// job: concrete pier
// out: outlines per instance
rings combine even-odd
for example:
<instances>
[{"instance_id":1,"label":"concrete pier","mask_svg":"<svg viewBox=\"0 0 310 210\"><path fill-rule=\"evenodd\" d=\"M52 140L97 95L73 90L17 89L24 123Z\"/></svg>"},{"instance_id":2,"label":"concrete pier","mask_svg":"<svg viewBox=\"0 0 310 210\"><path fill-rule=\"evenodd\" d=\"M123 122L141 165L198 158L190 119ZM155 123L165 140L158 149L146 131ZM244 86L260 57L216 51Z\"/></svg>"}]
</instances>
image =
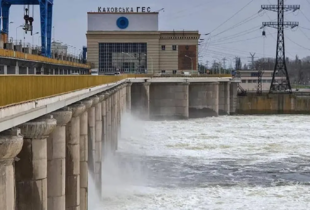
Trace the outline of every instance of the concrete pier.
<instances>
[{"instance_id":1,"label":"concrete pier","mask_svg":"<svg viewBox=\"0 0 310 210\"><path fill-rule=\"evenodd\" d=\"M89 99L81 102L85 107L85 111L81 114L80 119L80 210L87 210L88 208L88 140L89 142L88 135L88 111L92 105L93 104L93 100Z\"/></svg>"},{"instance_id":2,"label":"concrete pier","mask_svg":"<svg viewBox=\"0 0 310 210\"><path fill-rule=\"evenodd\" d=\"M189 88L189 114L191 118L202 117L218 116L219 112L219 84L218 82L214 82L212 83L191 83L190 87Z\"/></svg>"},{"instance_id":3,"label":"concrete pier","mask_svg":"<svg viewBox=\"0 0 310 210\"><path fill-rule=\"evenodd\" d=\"M95 154L94 157L95 161L94 174L96 186L100 188L98 189L101 195L101 187L102 183L101 180L102 152L102 144L103 130L102 107L102 103L105 98L105 96L103 95L98 95L99 100L98 103L95 107L95 143L93 146L95 150Z\"/></svg>"},{"instance_id":4,"label":"concrete pier","mask_svg":"<svg viewBox=\"0 0 310 210\"><path fill-rule=\"evenodd\" d=\"M230 87L231 83L229 82L220 82L219 85L219 115L229 115L230 113Z\"/></svg>"},{"instance_id":5,"label":"concrete pier","mask_svg":"<svg viewBox=\"0 0 310 210\"><path fill-rule=\"evenodd\" d=\"M72 112L68 107L63 109L52 113L53 117L57 120L57 125L54 131L50 135L47 141L47 161L48 159L47 168L47 187L48 191L47 195L48 199L48 210L65 210L66 208L65 201L65 197L66 161L66 124L71 120L72 116Z\"/></svg>"},{"instance_id":6,"label":"concrete pier","mask_svg":"<svg viewBox=\"0 0 310 210\"><path fill-rule=\"evenodd\" d=\"M23 143L23 138L20 133L20 129L11 129L0 133L0 210L15 210L15 176L13 164L15 156L21 151Z\"/></svg>"},{"instance_id":7,"label":"concrete pier","mask_svg":"<svg viewBox=\"0 0 310 210\"><path fill-rule=\"evenodd\" d=\"M66 129L66 191L65 189L66 195L66 209L69 210L75 209L73 210L80 209L80 203L80 116L85 110L85 105L80 103L70 106L70 108L72 111L72 117L71 121L67 124Z\"/></svg>"},{"instance_id":8,"label":"concrete pier","mask_svg":"<svg viewBox=\"0 0 310 210\"><path fill-rule=\"evenodd\" d=\"M154 83L150 85L150 89L149 96L150 100L149 104L150 108L150 118L152 119L161 118L165 118L169 119L174 118L178 118L185 119L189 117L189 113L188 109L189 103L189 83L183 82L181 83Z\"/></svg>"},{"instance_id":9,"label":"concrete pier","mask_svg":"<svg viewBox=\"0 0 310 210\"><path fill-rule=\"evenodd\" d=\"M20 125L21 133L24 137L24 141L23 146L21 152L17 156L19 160L15 163L16 175L16 208L19 210L47 210L47 139L49 135L56 127L56 120L52 118L52 115L48 115Z\"/></svg>"},{"instance_id":10,"label":"concrete pier","mask_svg":"<svg viewBox=\"0 0 310 210\"><path fill-rule=\"evenodd\" d=\"M101 110L102 118L102 158L104 158L106 151L105 153L107 146L107 101L108 95L109 94L105 93L104 94L100 96L103 98L102 105L102 112Z\"/></svg>"},{"instance_id":11,"label":"concrete pier","mask_svg":"<svg viewBox=\"0 0 310 210\"><path fill-rule=\"evenodd\" d=\"M109 155L111 153L112 149L112 107L112 99L111 94L112 96L112 91L108 91L107 93L107 97L108 97L106 101L107 122L107 132L106 136L107 138L105 144L106 145L105 148L106 148L104 152L105 152L105 155Z\"/></svg>"}]
</instances>

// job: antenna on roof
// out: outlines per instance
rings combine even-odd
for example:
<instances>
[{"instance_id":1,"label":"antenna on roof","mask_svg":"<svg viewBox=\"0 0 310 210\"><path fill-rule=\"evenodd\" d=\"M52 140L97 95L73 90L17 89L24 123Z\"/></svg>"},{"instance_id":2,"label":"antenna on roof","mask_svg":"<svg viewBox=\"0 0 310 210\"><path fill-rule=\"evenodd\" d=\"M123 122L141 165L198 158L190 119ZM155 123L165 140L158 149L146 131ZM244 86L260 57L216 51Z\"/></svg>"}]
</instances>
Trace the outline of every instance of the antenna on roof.
<instances>
[{"instance_id":1,"label":"antenna on roof","mask_svg":"<svg viewBox=\"0 0 310 210\"><path fill-rule=\"evenodd\" d=\"M164 13L164 8L161 9L155 12L158 12L163 11Z\"/></svg>"}]
</instances>

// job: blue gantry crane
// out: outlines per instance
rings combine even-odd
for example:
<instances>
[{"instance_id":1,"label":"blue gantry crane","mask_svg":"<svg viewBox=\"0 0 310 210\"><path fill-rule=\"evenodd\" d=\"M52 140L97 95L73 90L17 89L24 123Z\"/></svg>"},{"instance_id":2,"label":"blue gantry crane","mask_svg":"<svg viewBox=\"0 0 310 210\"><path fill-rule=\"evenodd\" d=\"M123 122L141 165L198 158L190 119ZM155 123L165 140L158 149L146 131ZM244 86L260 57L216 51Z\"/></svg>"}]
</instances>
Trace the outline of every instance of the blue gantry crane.
<instances>
[{"instance_id":1,"label":"blue gantry crane","mask_svg":"<svg viewBox=\"0 0 310 210\"><path fill-rule=\"evenodd\" d=\"M0 0L0 13L2 20L2 24L0 21L0 28L2 36L5 42L7 42L8 35L9 31L9 13L11 5L28 5L28 9L26 6L25 11L24 17L25 23L24 28L25 32L30 31L32 36L33 27L32 29L32 22L34 21L34 17L29 16L29 5L39 5L40 9L41 36L41 56L51 57L52 26L53 4L53 0Z\"/></svg>"}]
</instances>

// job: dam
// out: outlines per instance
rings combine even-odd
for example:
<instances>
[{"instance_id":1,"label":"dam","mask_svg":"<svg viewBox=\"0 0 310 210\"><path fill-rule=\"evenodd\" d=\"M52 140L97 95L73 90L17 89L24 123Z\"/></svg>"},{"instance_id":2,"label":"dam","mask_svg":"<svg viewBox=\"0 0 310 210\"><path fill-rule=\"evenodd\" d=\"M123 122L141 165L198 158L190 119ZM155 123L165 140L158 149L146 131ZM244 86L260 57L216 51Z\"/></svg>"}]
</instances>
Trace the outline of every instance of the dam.
<instances>
[{"instance_id":1,"label":"dam","mask_svg":"<svg viewBox=\"0 0 310 210\"><path fill-rule=\"evenodd\" d=\"M187 119L196 116L200 111L205 116L216 116L235 112L237 95L237 81L229 77L177 77L173 78L155 77L138 77L123 75L119 76L5 76L1 85L5 92L1 95L0 124L1 184L0 188L1 192L1 209L7 210L46 209L50 210L79 209L88 210L88 170L92 176L100 193L102 184L102 161L106 155L115 153L118 148L118 141L121 128L121 120L124 113L129 112L145 120L154 119ZM22 81L32 81L31 85Z\"/></svg>"}]
</instances>

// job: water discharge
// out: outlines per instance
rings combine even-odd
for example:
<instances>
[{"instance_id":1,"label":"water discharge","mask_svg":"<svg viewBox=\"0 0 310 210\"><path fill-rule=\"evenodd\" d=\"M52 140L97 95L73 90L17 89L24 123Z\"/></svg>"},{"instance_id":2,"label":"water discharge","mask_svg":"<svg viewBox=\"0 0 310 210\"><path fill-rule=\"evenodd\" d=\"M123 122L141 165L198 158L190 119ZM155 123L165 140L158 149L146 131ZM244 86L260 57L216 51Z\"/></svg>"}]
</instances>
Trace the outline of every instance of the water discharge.
<instances>
[{"instance_id":1,"label":"water discharge","mask_svg":"<svg viewBox=\"0 0 310 210\"><path fill-rule=\"evenodd\" d=\"M89 210L172 210L237 209L251 209L306 210L310 209L310 153L310 116L231 116L214 118L196 119L184 121L155 121L145 122L137 120L130 116L125 116L122 125L122 134L119 143L119 149L115 156L106 157L103 166L103 186L102 199L96 195L93 180L89 181Z\"/></svg>"}]
</instances>

